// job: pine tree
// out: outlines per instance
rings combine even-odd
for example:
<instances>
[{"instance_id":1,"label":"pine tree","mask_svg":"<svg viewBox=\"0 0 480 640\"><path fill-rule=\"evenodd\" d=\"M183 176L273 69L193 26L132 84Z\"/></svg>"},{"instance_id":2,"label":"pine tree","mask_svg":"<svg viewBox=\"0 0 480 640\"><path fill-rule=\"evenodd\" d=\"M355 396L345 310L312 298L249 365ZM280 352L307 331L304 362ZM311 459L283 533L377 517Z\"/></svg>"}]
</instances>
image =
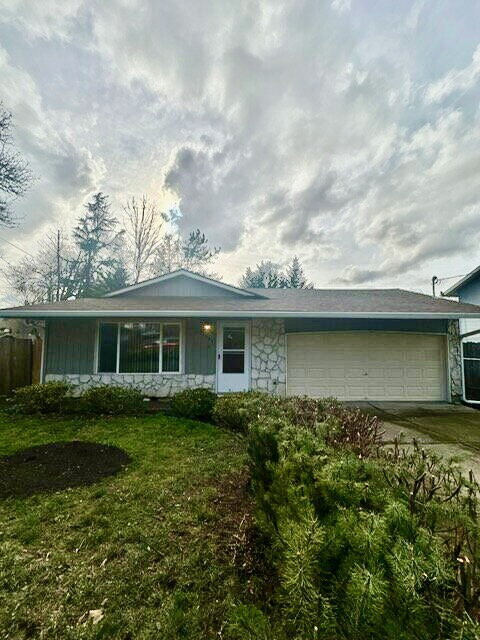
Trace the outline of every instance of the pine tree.
<instances>
[{"instance_id":1,"label":"pine tree","mask_svg":"<svg viewBox=\"0 0 480 640\"><path fill-rule=\"evenodd\" d=\"M208 238L198 229L189 233L188 237L185 239L178 233L173 234L169 233L165 234L159 242L154 255L152 267L152 272L156 275L161 275L182 268L204 275L211 275L210 268L220 251L219 247L210 247Z\"/></svg>"},{"instance_id":2,"label":"pine tree","mask_svg":"<svg viewBox=\"0 0 480 640\"><path fill-rule=\"evenodd\" d=\"M114 271L119 264L115 254L119 251L119 241L124 232L117 230L118 221L110 212L109 197L100 192L94 195L92 200L85 205L85 213L79 220L73 232L73 238L81 254L82 267L81 272L81 283L79 293L79 298L95 294L97 283L107 277L108 272Z\"/></svg>"},{"instance_id":3,"label":"pine tree","mask_svg":"<svg viewBox=\"0 0 480 640\"><path fill-rule=\"evenodd\" d=\"M263 261L256 265L255 269L247 268L240 282L240 286L244 288L286 288L286 279L279 265L268 260L267 261Z\"/></svg>"},{"instance_id":4,"label":"pine tree","mask_svg":"<svg viewBox=\"0 0 480 640\"><path fill-rule=\"evenodd\" d=\"M292 263L288 266L285 279L286 286L287 288L308 289L313 288L313 284L308 282L306 278L305 274L298 257L296 256L292 259Z\"/></svg>"}]
</instances>

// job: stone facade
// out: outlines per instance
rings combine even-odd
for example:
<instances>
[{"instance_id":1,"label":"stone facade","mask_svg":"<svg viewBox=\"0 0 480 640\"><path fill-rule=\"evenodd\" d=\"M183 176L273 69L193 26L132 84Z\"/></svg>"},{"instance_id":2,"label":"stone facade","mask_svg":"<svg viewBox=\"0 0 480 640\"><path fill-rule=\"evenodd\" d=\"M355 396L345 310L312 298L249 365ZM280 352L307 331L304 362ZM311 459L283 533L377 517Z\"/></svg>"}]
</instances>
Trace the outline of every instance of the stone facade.
<instances>
[{"instance_id":1,"label":"stone facade","mask_svg":"<svg viewBox=\"0 0 480 640\"><path fill-rule=\"evenodd\" d=\"M286 392L286 343L284 321L280 319L253 319L251 329L251 389L260 390L283 396Z\"/></svg>"},{"instance_id":2,"label":"stone facade","mask_svg":"<svg viewBox=\"0 0 480 640\"><path fill-rule=\"evenodd\" d=\"M215 375L183 374L168 375L164 374L129 374L103 373L87 375L68 374L64 375L56 374L46 374L46 381L62 380L75 385L75 393L79 394L92 386L113 385L139 389L148 397L165 397L187 388L209 388L215 390L216 382Z\"/></svg>"},{"instance_id":3,"label":"stone facade","mask_svg":"<svg viewBox=\"0 0 480 640\"><path fill-rule=\"evenodd\" d=\"M462 366L461 347L459 325L459 320L450 320L448 323L447 333L448 359L450 381L451 402L460 402L463 395L462 372Z\"/></svg>"}]
</instances>

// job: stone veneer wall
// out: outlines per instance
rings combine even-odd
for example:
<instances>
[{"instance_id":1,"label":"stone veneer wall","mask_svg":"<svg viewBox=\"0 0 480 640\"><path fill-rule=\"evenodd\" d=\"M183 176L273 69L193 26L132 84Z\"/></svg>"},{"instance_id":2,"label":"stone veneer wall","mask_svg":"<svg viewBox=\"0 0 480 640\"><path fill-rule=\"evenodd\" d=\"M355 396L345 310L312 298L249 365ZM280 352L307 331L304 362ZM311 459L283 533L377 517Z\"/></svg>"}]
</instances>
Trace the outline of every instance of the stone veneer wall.
<instances>
[{"instance_id":1,"label":"stone veneer wall","mask_svg":"<svg viewBox=\"0 0 480 640\"><path fill-rule=\"evenodd\" d=\"M450 320L448 323L447 334L448 356L451 398L452 402L460 402L463 396L462 375L462 362L459 324L459 320Z\"/></svg>"},{"instance_id":2,"label":"stone veneer wall","mask_svg":"<svg viewBox=\"0 0 480 640\"><path fill-rule=\"evenodd\" d=\"M251 389L260 390L283 396L286 392L286 343L284 321L280 319L253 319L251 329Z\"/></svg>"},{"instance_id":3,"label":"stone veneer wall","mask_svg":"<svg viewBox=\"0 0 480 640\"><path fill-rule=\"evenodd\" d=\"M202 387L214 390L216 385L215 375L183 374L166 375L162 374L129 374L103 373L101 374L46 374L45 381L62 380L75 385L75 393L80 393L93 386L112 385L137 388L147 396L156 397L165 397L187 388L195 388Z\"/></svg>"}]
</instances>

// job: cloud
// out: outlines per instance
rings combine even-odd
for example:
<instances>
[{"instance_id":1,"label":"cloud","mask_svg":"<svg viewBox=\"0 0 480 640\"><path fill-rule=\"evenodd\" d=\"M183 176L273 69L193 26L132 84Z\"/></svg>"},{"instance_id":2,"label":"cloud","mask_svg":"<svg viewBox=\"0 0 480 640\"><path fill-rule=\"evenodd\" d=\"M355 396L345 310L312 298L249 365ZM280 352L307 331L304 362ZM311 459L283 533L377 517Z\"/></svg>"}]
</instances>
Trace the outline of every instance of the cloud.
<instances>
[{"instance_id":1,"label":"cloud","mask_svg":"<svg viewBox=\"0 0 480 640\"><path fill-rule=\"evenodd\" d=\"M44 225L59 224L63 225L78 211L87 195L91 193L102 180L105 168L101 158L93 155L90 150L76 144L64 123L62 113L55 113L45 108L37 86L31 76L23 70L13 65L6 51L0 47L0 72L2 79L2 86L5 92L4 107L14 114L14 139L17 146L30 165L34 178L34 182L26 197L15 202L14 210L21 219L21 225L18 231L27 238Z\"/></svg>"},{"instance_id":2,"label":"cloud","mask_svg":"<svg viewBox=\"0 0 480 640\"><path fill-rule=\"evenodd\" d=\"M57 37L66 38L74 24L74 19L84 0L44 0L31 2L30 0L9 0L0 5L0 21L11 24L28 33L29 37L34 37L47 39L53 36Z\"/></svg>"},{"instance_id":3,"label":"cloud","mask_svg":"<svg viewBox=\"0 0 480 640\"><path fill-rule=\"evenodd\" d=\"M461 70L453 69L448 72L443 78L429 84L425 92L425 99L426 103L436 103L440 102L453 93L467 91L476 85L480 77L480 44L474 52L471 64Z\"/></svg>"},{"instance_id":4,"label":"cloud","mask_svg":"<svg viewBox=\"0 0 480 640\"><path fill-rule=\"evenodd\" d=\"M64 211L70 221L90 192L99 187L108 192L117 211L128 196L148 193L166 207L179 202L182 232L199 227L224 253L218 264L226 279L234 281L247 265L269 258L279 262L300 255L317 284L336 281L353 284L388 283L424 277L433 261L473 257L478 237L478 181L480 132L475 87L480 71L480 53L474 28L475 8L461 16L455 9L421 0L387 5L336 0L325 4L314 0L213 1L135 0L68 0L55 12L56 2L29 3L16 0L0 12L7 27L9 58L2 59L5 90L17 120L19 144L41 179L22 204L26 231L58 219ZM434 26L454 19L463 42L442 57L442 32ZM445 100L454 95L454 108Z\"/></svg>"}]
</instances>

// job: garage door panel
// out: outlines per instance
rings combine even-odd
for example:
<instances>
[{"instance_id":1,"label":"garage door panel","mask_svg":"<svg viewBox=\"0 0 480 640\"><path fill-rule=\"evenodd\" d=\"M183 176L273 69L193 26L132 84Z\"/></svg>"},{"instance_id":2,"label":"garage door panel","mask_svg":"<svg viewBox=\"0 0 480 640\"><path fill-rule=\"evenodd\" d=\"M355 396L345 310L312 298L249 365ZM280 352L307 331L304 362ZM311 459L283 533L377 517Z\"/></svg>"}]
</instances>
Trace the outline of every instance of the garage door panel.
<instances>
[{"instance_id":1,"label":"garage door panel","mask_svg":"<svg viewBox=\"0 0 480 640\"><path fill-rule=\"evenodd\" d=\"M415 334L373 333L334 333L288 334L287 380L288 394L305 394L315 397L335 396L347 400L444 400L446 395L445 342L443 336Z\"/></svg>"}]
</instances>

